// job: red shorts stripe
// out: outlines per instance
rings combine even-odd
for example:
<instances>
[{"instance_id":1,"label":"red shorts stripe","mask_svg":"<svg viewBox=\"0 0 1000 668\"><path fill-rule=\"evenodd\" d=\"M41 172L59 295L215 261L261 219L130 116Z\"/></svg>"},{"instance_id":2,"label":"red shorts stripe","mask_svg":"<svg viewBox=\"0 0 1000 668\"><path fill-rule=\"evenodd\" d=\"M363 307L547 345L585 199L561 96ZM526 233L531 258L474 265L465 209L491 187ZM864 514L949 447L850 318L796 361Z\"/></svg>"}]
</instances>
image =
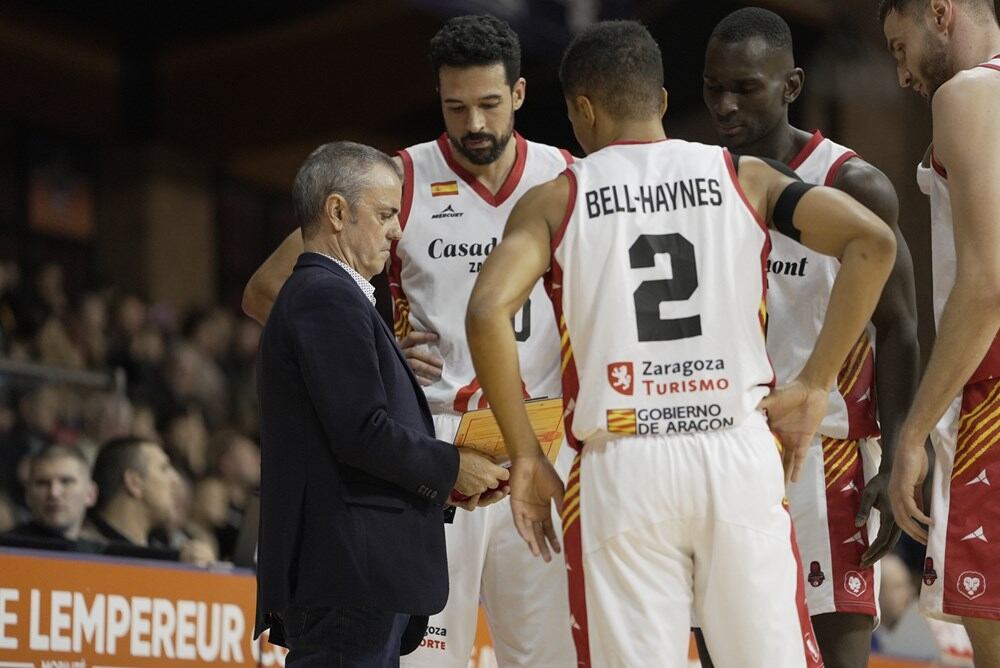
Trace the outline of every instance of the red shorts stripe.
<instances>
[{"instance_id":1,"label":"red shorts stripe","mask_svg":"<svg viewBox=\"0 0 1000 668\"><path fill-rule=\"evenodd\" d=\"M812 626L807 604L802 571L802 566L794 526L789 515L791 545L797 567L796 604L803 641L806 668L823 668L824 664L815 634ZM788 508L786 503L785 508L787 513Z\"/></svg>"},{"instance_id":2,"label":"red shorts stripe","mask_svg":"<svg viewBox=\"0 0 1000 668\"><path fill-rule=\"evenodd\" d=\"M576 647L578 668L587 668L591 666L589 644L581 531L579 497L579 482L581 459L581 453L577 451L567 483L567 489L563 503L563 544L567 566L568 588L573 640Z\"/></svg>"}]
</instances>

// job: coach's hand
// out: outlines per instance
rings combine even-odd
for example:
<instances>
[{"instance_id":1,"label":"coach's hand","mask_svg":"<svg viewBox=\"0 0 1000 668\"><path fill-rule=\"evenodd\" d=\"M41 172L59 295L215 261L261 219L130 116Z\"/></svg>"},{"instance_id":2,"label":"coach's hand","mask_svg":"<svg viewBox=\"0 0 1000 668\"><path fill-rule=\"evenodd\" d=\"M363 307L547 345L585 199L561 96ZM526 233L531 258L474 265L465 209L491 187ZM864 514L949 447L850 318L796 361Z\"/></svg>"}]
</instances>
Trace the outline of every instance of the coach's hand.
<instances>
[{"instance_id":1,"label":"coach's hand","mask_svg":"<svg viewBox=\"0 0 1000 668\"><path fill-rule=\"evenodd\" d=\"M541 556L545 562L551 561L550 547L556 554L561 551L560 543L552 519L551 501L555 501L556 512L561 514L563 501L564 486L552 464L545 455L534 456L512 459L510 483L511 506L515 525L522 538L526 541L534 556Z\"/></svg>"},{"instance_id":2,"label":"coach's hand","mask_svg":"<svg viewBox=\"0 0 1000 668\"><path fill-rule=\"evenodd\" d=\"M925 447L925 439L909 439L901 435L896 451L889 487L889 493L894 516L901 529L917 541L927 544L928 532L919 523L929 525L933 522L922 510L923 501L922 486L928 470L928 459Z\"/></svg>"},{"instance_id":3,"label":"coach's hand","mask_svg":"<svg viewBox=\"0 0 1000 668\"><path fill-rule=\"evenodd\" d=\"M509 479L511 473L506 469L497 465L490 457L478 451L468 448L458 448L460 457L459 472L454 488L461 495L468 498L472 503L465 502L458 505L469 510L475 508L481 501L480 495L489 490L495 490L502 491L503 483Z\"/></svg>"},{"instance_id":4,"label":"coach's hand","mask_svg":"<svg viewBox=\"0 0 1000 668\"><path fill-rule=\"evenodd\" d=\"M423 386L427 386L437 381L441 378L444 362L442 358L432 352L425 345L437 342L439 338L437 334L430 332L412 331L399 341L399 345L418 381Z\"/></svg>"},{"instance_id":5,"label":"coach's hand","mask_svg":"<svg viewBox=\"0 0 1000 668\"><path fill-rule=\"evenodd\" d=\"M810 387L797 380L775 389L759 403L758 408L767 411L770 428L780 441L786 482L797 482L800 470L814 436L826 412L828 396L828 391L822 388Z\"/></svg>"},{"instance_id":6,"label":"coach's hand","mask_svg":"<svg viewBox=\"0 0 1000 668\"><path fill-rule=\"evenodd\" d=\"M861 497L859 510L855 519L856 528L861 528L866 526L873 507L880 512L880 524L877 536L862 556L860 567L866 568L874 564L889 552L897 542L901 534L901 529L895 522L888 491L890 471L881 471L866 483Z\"/></svg>"}]
</instances>

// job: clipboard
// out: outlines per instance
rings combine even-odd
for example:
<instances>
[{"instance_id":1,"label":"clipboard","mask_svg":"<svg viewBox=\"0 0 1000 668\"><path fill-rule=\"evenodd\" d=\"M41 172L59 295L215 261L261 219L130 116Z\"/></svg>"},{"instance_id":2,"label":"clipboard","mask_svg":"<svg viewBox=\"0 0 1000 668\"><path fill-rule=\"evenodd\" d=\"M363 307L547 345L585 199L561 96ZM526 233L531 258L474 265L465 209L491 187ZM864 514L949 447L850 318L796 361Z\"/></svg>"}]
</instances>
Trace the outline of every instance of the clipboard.
<instances>
[{"instance_id":1,"label":"clipboard","mask_svg":"<svg viewBox=\"0 0 1000 668\"><path fill-rule=\"evenodd\" d=\"M499 463L509 461L501 431L492 410L488 408L463 413L454 441L456 446L473 448L492 457ZM563 403L562 398L529 400L524 404L535 433L547 458L554 464L564 438Z\"/></svg>"}]
</instances>

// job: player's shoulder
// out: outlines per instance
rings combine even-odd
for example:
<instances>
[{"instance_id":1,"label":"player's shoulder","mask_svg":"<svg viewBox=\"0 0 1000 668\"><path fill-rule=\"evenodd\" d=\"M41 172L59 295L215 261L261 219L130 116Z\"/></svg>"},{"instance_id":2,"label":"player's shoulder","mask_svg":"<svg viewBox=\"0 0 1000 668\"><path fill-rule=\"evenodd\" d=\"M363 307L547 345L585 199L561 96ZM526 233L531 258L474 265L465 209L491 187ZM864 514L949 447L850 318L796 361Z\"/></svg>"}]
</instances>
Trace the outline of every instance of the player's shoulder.
<instances>
[{"instance_id":1,"label":"player's shoulder","mask_svg":"<svg viewBox=\"0 0 1000 668\"><path fill-rule=\"evenodd\" d=\"M854 156L841 165L831 186L850 194L859 191L873 191L886 190L894 192L894 188L890 179L876 166L858 156Z\"/></svg>"},{"instance_id":2,"label":"player's shoulder","mask_svg":"<svg viewBox=\"0 0 1000 668\"><path fill-rule=\"evenodd\" d=\"M967 110L973 111L978 101L993 100L1000 89L1000 72L990 69L979 67L975 67L958 73L938 88L932 100L932 108L935 114L948 113L960 113Z\"/></svg>"},{"instance_id":3,"label":"player's shoulder","mask_svg":"<svg viewBox=\"0 0 1000 668\"><path fill-rule=\"evenodd\" d=\"M566 167L574 163L576 159L568 150L552 145L541 142L532 141L526 138L522 137L523 142L527 148L529 158L540 159L550 162L555 166L561 169Z\"/></svg>"}]
</instances>

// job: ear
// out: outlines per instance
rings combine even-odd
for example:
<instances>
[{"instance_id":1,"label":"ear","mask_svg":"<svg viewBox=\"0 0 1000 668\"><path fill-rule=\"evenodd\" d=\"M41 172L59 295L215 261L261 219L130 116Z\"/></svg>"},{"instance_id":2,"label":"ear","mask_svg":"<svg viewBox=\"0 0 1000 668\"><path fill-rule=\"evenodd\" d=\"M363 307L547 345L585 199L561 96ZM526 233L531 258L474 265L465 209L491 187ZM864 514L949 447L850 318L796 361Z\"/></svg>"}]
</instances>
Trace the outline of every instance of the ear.
<instances>
[{"instance_id":1,"label":"ear","mask_svg":"<svg viewBox=\"0 0 1000 668\"><path fill-rule=\"evenodd\" d=\"M804 69L796 67L789 72L786 76L783 99L786 104L791 104L799 97L803 89L805 76Z\"/></svg>"},{"instance_id":2,"label":"ear","mask_svg":"<svg viewBox=\"0 0 1000 668\"><path fill-rule=\"evenodd\" d=\"M514 112L520 109L524 102L526 93L526 80L521 76L514 84L512 88L512 105Z\"/></svg>"},{"instance_id":3,"label":"ear","mask_svg":"<svg viewBox=\"0 0 1000 668\"><path fill-rule=\"evenodd\" d=\"M323 225L330 225L335 234L341 232L348 219L349 207L345 198L340 193L331 193L324 203L324 214L322 222Z\"/></svg>"},{"instance_id":4,"label":"ear","mask_svg":"<svg viewBox=\"0 0 1000 668\"><path fill-rule=\"evenodd\" d=\"M665 88L661 88L661 92L660 115L661 119L664 117L668 108L668 93Z\"/></svg>"},{"instance_id":5,"label":"ear","mask_svg":"<svg viewBox=\"0 0 1000 668\"><path fill-rule=\"evenodd\" d=\"M123 475L123 487L130 496L137 498L141 498L143 494L142 475L137 471L133 469L126 469Z\"/></svg>"},{"instance_id":6,"label":"ear","mask_svg":"<svg viewBox=\"0 0 1000 668\"><path fill-rule=\"evenodd\" d=\"M954 9L952 0L931 0L928 6L928 20L930 21L932 29L939 32L948 32L953 19Z\"/></svg>"},{"instance_id":7,"label":"ear","mask_svg":"<svg viewBox=\"0 0 1000 668\"><path fill-rule=\"evenodd\" d=\"M87 486L86 493L84 498L85 508L89 509L95 505L98 497L98 489L96 485L93 481L88 481Z\"/></svg>"},{"instance_id":8,"label":"ear","mask_svg":"<svg viewBox=\"0 0 1000 668\"><path fill-rule=\"evenodd\" d=\"M574 98L573 102L582 120L589 126L594 127L596 120L596 111L594 106L590 99L584 95L579 95Z\"/></svg>"}]
</instances>

